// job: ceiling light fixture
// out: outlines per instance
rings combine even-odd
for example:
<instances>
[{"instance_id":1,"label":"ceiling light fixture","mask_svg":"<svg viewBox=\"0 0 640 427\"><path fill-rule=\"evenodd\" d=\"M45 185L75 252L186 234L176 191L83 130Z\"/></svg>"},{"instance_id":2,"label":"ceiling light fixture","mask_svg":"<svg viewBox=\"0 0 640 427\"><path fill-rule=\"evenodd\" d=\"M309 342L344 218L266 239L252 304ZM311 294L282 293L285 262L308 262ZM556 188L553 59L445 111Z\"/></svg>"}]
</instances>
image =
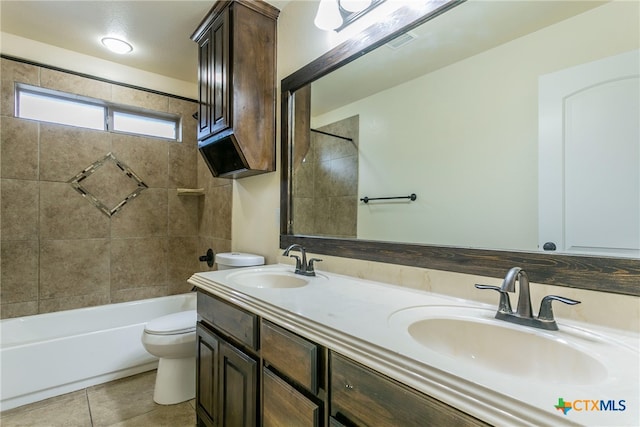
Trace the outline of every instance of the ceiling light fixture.
<instances>
[{"instance_id":1,"label":"ceiling light fixture","mask_svg":"<svg viewBox=\"0 0 640 427\"><path fill-rule=\"evenodd\" d=\"M347 11L352 12L358 12L363 10L367 8L372 4L372 0L339 0L340 6Z\"/></svg>"},{"instance_id":2,"label":"ceiling light fixture","mask_svg":"<svg viewBox=\"0 0 640 427\"><path fill-rule=\"evenodd\" d=\"M330 31L334 30L339 31L354 21L367 13L375 7L386 0L320 0L317 13L314 20L314 24L319 28L326 31Z\"/></svg>"},{"instance_id":3,"label":"ceiling light fixture","mask_svg":"<svg viewBox=\"0 0 640 427\"><path fill-rule=\"evenodd\" d=\"M318 28L326 31L330 31L339 28L344 21L340 12L338 0L320 0L318 10L315 18L314 23Z\"/></svg>"},{"instance_id":4,"label":"ceiling light fixture","mask_svg":"<svg viewBox=\"0 0 640 427\"><path fill-rule=\"evenodd\" d=\"M133 46L125 41L117 38L111 37L105 37L101 39L102 44L111 51L118 54L125 54L129 53L133 50Z\"/></svg>"}]
</instances>

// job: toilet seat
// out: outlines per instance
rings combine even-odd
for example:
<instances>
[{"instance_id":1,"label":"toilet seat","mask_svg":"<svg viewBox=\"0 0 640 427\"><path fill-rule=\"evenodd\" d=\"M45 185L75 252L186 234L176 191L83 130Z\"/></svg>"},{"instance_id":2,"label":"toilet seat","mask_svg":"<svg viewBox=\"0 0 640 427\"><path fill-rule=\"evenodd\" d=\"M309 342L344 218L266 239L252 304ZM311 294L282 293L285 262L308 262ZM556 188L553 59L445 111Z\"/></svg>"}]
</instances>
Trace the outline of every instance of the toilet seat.
<instances>
[{"instance_id":1,"label":"toilet seat","mask_svg":"<svg viewBox=\"0 0 640 427\"><path fill-rule=\"evenodd\" d=\"M167 315L157 318L147 323L144 329L145 333L155 335L176 335L194 332L196 328L197 318L196 310L188 310Z\"/></svg>"}]
</instances>

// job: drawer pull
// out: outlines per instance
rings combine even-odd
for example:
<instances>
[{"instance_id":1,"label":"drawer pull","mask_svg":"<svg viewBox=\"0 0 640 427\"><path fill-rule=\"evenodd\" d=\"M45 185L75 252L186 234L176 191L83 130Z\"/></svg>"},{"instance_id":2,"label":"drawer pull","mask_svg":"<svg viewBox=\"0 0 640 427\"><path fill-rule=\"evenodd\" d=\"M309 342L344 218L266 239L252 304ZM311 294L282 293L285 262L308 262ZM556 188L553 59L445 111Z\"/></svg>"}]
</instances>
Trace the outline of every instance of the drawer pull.
<instances>
[{"instance_id":1,"label":"drawer pull","mask_svg":"<svg viewBox=\"0 0 640 427\"><path fill-rule=\"evenodd\" d=\"M353 389L354 388L353 385L347 384L345 384L345 388L349 389Z\"/></svg>"}]
</instances>

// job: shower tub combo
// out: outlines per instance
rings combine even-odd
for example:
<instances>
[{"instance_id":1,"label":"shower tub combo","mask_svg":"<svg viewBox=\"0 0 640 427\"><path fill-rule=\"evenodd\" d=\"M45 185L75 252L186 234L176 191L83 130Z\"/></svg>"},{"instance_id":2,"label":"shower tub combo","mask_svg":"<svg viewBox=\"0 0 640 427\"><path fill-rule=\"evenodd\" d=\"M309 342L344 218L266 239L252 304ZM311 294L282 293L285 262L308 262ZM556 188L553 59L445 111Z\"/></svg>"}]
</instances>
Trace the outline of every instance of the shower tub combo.
<instances>
[{"instance_id":1,"label":"shower tub combo","mask_svg":"<svg viewBox=\"0 0 640 427\"><path fill-rule=\"evenodd\" d=\"M195 293L157 298L8 319L0 321L0 410L6 410L101 383L155 369L159 360L146 352L141 342L141 337L146 323L155 318L179 311L195 309L196 305Z\"/></svg>"}]
</instances>

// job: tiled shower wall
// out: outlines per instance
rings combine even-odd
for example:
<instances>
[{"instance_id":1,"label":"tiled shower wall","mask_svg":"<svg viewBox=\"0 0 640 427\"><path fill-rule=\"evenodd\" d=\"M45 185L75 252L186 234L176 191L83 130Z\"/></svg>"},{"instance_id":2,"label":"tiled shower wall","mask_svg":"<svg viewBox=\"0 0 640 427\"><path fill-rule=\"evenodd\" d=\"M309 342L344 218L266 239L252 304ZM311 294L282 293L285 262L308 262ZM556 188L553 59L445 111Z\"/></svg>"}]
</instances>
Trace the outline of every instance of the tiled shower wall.
<instances>
[{"instance_id":1,"label":"tiled shower wall","mask_svg":"<svg viewBox=\"0 0 640 427\"><path fill-rule=\"evenodd\" d=\"M0 274L0 317L6 318L183 293L191 290L186 280L193 272L210 269L197 258L210 247L216 252L230 251L231 245L231 181L213 178L197 153L196 122L192 117L197 107L195 102L93 79L3 58L1 62L0 159L0 224L1 269ZM14 85L19 82L105 100L120 104L182 115L182 142L169 142L165 140L105 132L14 118ZM105 214L74 190L68 181L84 169L110 152L135 172L148 187L111 217ZM128 182L112 163L108 162L91 176L93 190L111 206L129 193L123 188ZM205 196L178 196L176 188L205 188Z\"/></svg>"},{"instance_id":2,"label":"tiled shower wall","mask_svg":"<svg viewBox=\"0 0 640 427\"><path fill-rule=\"evenodd\" d=\"M293 214L296 234L303 234L342 237L357 237L358 173L358 151L359 117L354 116L322 127L317 130L353 139L350 141L314 132L310 133L310 145L302 163L294 170L293 185Z\"/></svg>"}]
</instances>

